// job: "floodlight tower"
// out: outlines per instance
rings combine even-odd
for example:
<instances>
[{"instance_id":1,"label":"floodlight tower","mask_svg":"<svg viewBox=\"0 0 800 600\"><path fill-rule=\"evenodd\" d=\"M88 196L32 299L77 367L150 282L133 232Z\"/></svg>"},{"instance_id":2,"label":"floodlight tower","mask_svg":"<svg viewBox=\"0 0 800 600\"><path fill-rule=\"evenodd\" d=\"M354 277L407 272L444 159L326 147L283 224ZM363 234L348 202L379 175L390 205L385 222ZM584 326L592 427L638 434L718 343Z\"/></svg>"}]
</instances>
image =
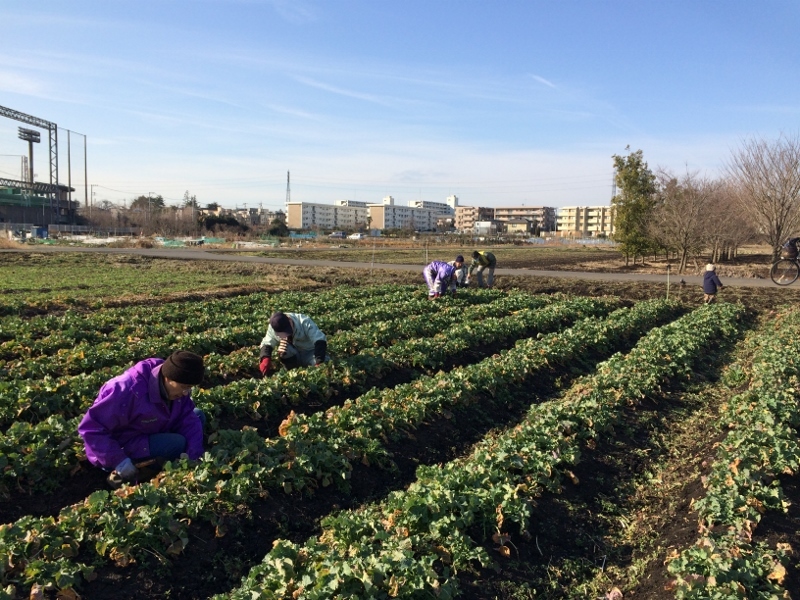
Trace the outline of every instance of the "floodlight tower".
<instances>
[{"instance_id":1,"label":"floodlight tower","mask_svg":"<svg viewBox=\"0 0 800 600\"><path fill-rule=\"evenodd\" d=\"M29 183L34 184L34 173L33 150L33 143L40 143L40 132L34 130L21 127L18 127L18 138L28 142L29 150Z\"/></svg>"}]
</instances>

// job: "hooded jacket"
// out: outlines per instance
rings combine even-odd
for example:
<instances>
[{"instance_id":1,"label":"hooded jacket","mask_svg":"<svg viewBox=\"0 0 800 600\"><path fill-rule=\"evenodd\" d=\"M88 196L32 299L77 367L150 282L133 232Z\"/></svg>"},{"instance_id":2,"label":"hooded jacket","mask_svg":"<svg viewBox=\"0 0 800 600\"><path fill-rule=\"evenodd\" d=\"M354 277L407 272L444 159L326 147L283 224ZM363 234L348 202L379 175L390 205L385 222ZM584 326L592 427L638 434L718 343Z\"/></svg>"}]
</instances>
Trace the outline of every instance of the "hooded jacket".
<instances>
[{"instance_id":1,"label":"hooded jacket","mask_svg":"<svg viewBox=\"0 0 800 600\"><path fill-rule=\"evenodd\" d=\"M705 271L703 279L703 290L705 294L715 294L717 291L717 287L722 288L723 286L715 271Z\"/></svg>"},{"instance_id":2,"label":"hooded jacket","mask_svg":"<svg viewBox=\"0 0 800 600\"><path fill-rule=\"evenodd\" d=\"M150 358L136 364L121 375L110 380L101 387L98 396L79 424L78 432L83 439L87 457L91 464L111 470L127 458L136 461L150 456L149 435L159 433L177 433L185 436L187 444L186 452L190 459L198 459L203 453L203 432L201 422L194 412L195 406L189 394L171 401L162 399L159 377L163 358Z\"/></svg>"}]
</instances>

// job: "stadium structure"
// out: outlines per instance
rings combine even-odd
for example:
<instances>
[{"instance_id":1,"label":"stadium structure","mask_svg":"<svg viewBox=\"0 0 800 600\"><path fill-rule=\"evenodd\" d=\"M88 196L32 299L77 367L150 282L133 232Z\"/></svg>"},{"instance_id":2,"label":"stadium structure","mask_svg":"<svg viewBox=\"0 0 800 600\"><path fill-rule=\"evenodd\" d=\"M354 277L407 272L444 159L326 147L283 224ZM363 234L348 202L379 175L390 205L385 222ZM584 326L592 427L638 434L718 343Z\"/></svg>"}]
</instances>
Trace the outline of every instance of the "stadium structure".
<instances>
[{"instance_id":1,"label":"stadium structure","mask_svg":"<svg viewBox=\"0 0 800 600\"><path fill-rule=\"evenodd\" d=\"M33 226L46 228L50 225L74 223L78 202L71 201L70 196L74 189L58 182L58 127L56 123L9 108L0 106L0 116L38 128L34 129L19 127L19 139L28 142L28 161L19 180L0 177L0 229L29 229ZM33 144L41 142L41 135L39 130L45 130L49 143L49 182L34 181L33 156Z\"/></svg>"}]
</instances>

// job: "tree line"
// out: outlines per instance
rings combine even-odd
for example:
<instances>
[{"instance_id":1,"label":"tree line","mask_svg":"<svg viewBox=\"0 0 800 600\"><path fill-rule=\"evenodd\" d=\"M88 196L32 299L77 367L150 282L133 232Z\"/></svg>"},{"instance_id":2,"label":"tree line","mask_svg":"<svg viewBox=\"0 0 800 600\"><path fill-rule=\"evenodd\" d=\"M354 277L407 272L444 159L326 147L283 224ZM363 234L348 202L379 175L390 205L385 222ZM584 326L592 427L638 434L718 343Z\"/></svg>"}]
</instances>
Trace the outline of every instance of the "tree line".
<instances>
[{"instance_id":1,"label":"tree line","mask_svg":"<svg viewBox=\"0 0 800 600\"><path fill-rule=\"evenodd\" d=\"M144 235L158 234L166 236L197 236L203 234L244 235L252 232L250 226L229 215L221 216L203 213L195 195L190 195L188 189L179 205L167 205L162 195L158 194L141 195L133 199L123 209L107 201L100 202L90 213L83 215L85 222L104 229L123 228L140 229ZM285 222L275 218L270 225L257 228L259 232L277 236L289 235ZM205 211L216 211L219 207L217 203L210 203L205 206Z\"/></svg>"},{"instance_id":2,"label":"tree line","mask_svg":"<svg viewBox=\"0 0 800 600\"><path fill-rule=\"evenodd\" d=\"M661 254L677 258L679 274L684 272L689 261L702 257L711 262L732 260L742 245L754 242L766 243L771 247L773 261L777 259L781 246L788 238L800 236L800 138L783 134L776 140L755 139L745 140L738 149L733 150L720 178L712 179L691 171L678 175L666 169L650 170L641 150L624 155L613 155L617 192L611 201L615 211L613 236L625 258L626 265L646 256Z\"/></svg>"}]
</instances>

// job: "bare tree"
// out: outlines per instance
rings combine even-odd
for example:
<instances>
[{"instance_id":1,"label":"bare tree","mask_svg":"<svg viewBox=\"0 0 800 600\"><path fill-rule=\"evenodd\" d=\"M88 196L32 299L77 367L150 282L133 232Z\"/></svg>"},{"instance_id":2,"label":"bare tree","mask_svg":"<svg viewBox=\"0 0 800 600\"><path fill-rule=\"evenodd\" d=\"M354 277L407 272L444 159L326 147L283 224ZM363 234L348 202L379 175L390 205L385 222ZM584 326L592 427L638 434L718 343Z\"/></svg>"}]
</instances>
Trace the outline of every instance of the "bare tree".
<instances>
[{"instance_id":1,"label":"bare tree","mask_svg":"<svg viewBox=\"0 0 800 600\"><path fill-rule=\"evenodd\" d=\"M736 200L738 194L729 181L721 181L711 198L708 208L707 228L705 237L707 246L710 251L710 262L716 262L733 260L742 245L752 241L757 237L756 230L749 215L740 210Z\"/></svg>"},{"instance_id":2,"label":"bare tree","mask_svg":"<svg viewBox=\"0 0 800 600\"><path fill-rule=\"evenodd\" d=\"M773 260L777 259L782 242L789 236L797 234L800 223L800 138L782 134L776 141L769 141L761 139L746 140L740 149L734 152L726 167L733 181L738 205L752 220L760 234L764 235L772 248Z\"/></svg>"},{"instance_id":3,"label":"bare tree","mask_svg":"<svg viewBox=\"0 0 800 600\"><path fill-rule=\"evenodd\" d=\"M709 207L719 184L699 177L696 173L686 173L680 180L669 171L659 170L656 176L658 190L657 203L651 215L648 226L649 234L663 247L670 251L676 252L678 257L678 272L683 273L690 258L700 253L706 244L705 234L709 224L707 216Z\"/></svg>"}]
</instances>

